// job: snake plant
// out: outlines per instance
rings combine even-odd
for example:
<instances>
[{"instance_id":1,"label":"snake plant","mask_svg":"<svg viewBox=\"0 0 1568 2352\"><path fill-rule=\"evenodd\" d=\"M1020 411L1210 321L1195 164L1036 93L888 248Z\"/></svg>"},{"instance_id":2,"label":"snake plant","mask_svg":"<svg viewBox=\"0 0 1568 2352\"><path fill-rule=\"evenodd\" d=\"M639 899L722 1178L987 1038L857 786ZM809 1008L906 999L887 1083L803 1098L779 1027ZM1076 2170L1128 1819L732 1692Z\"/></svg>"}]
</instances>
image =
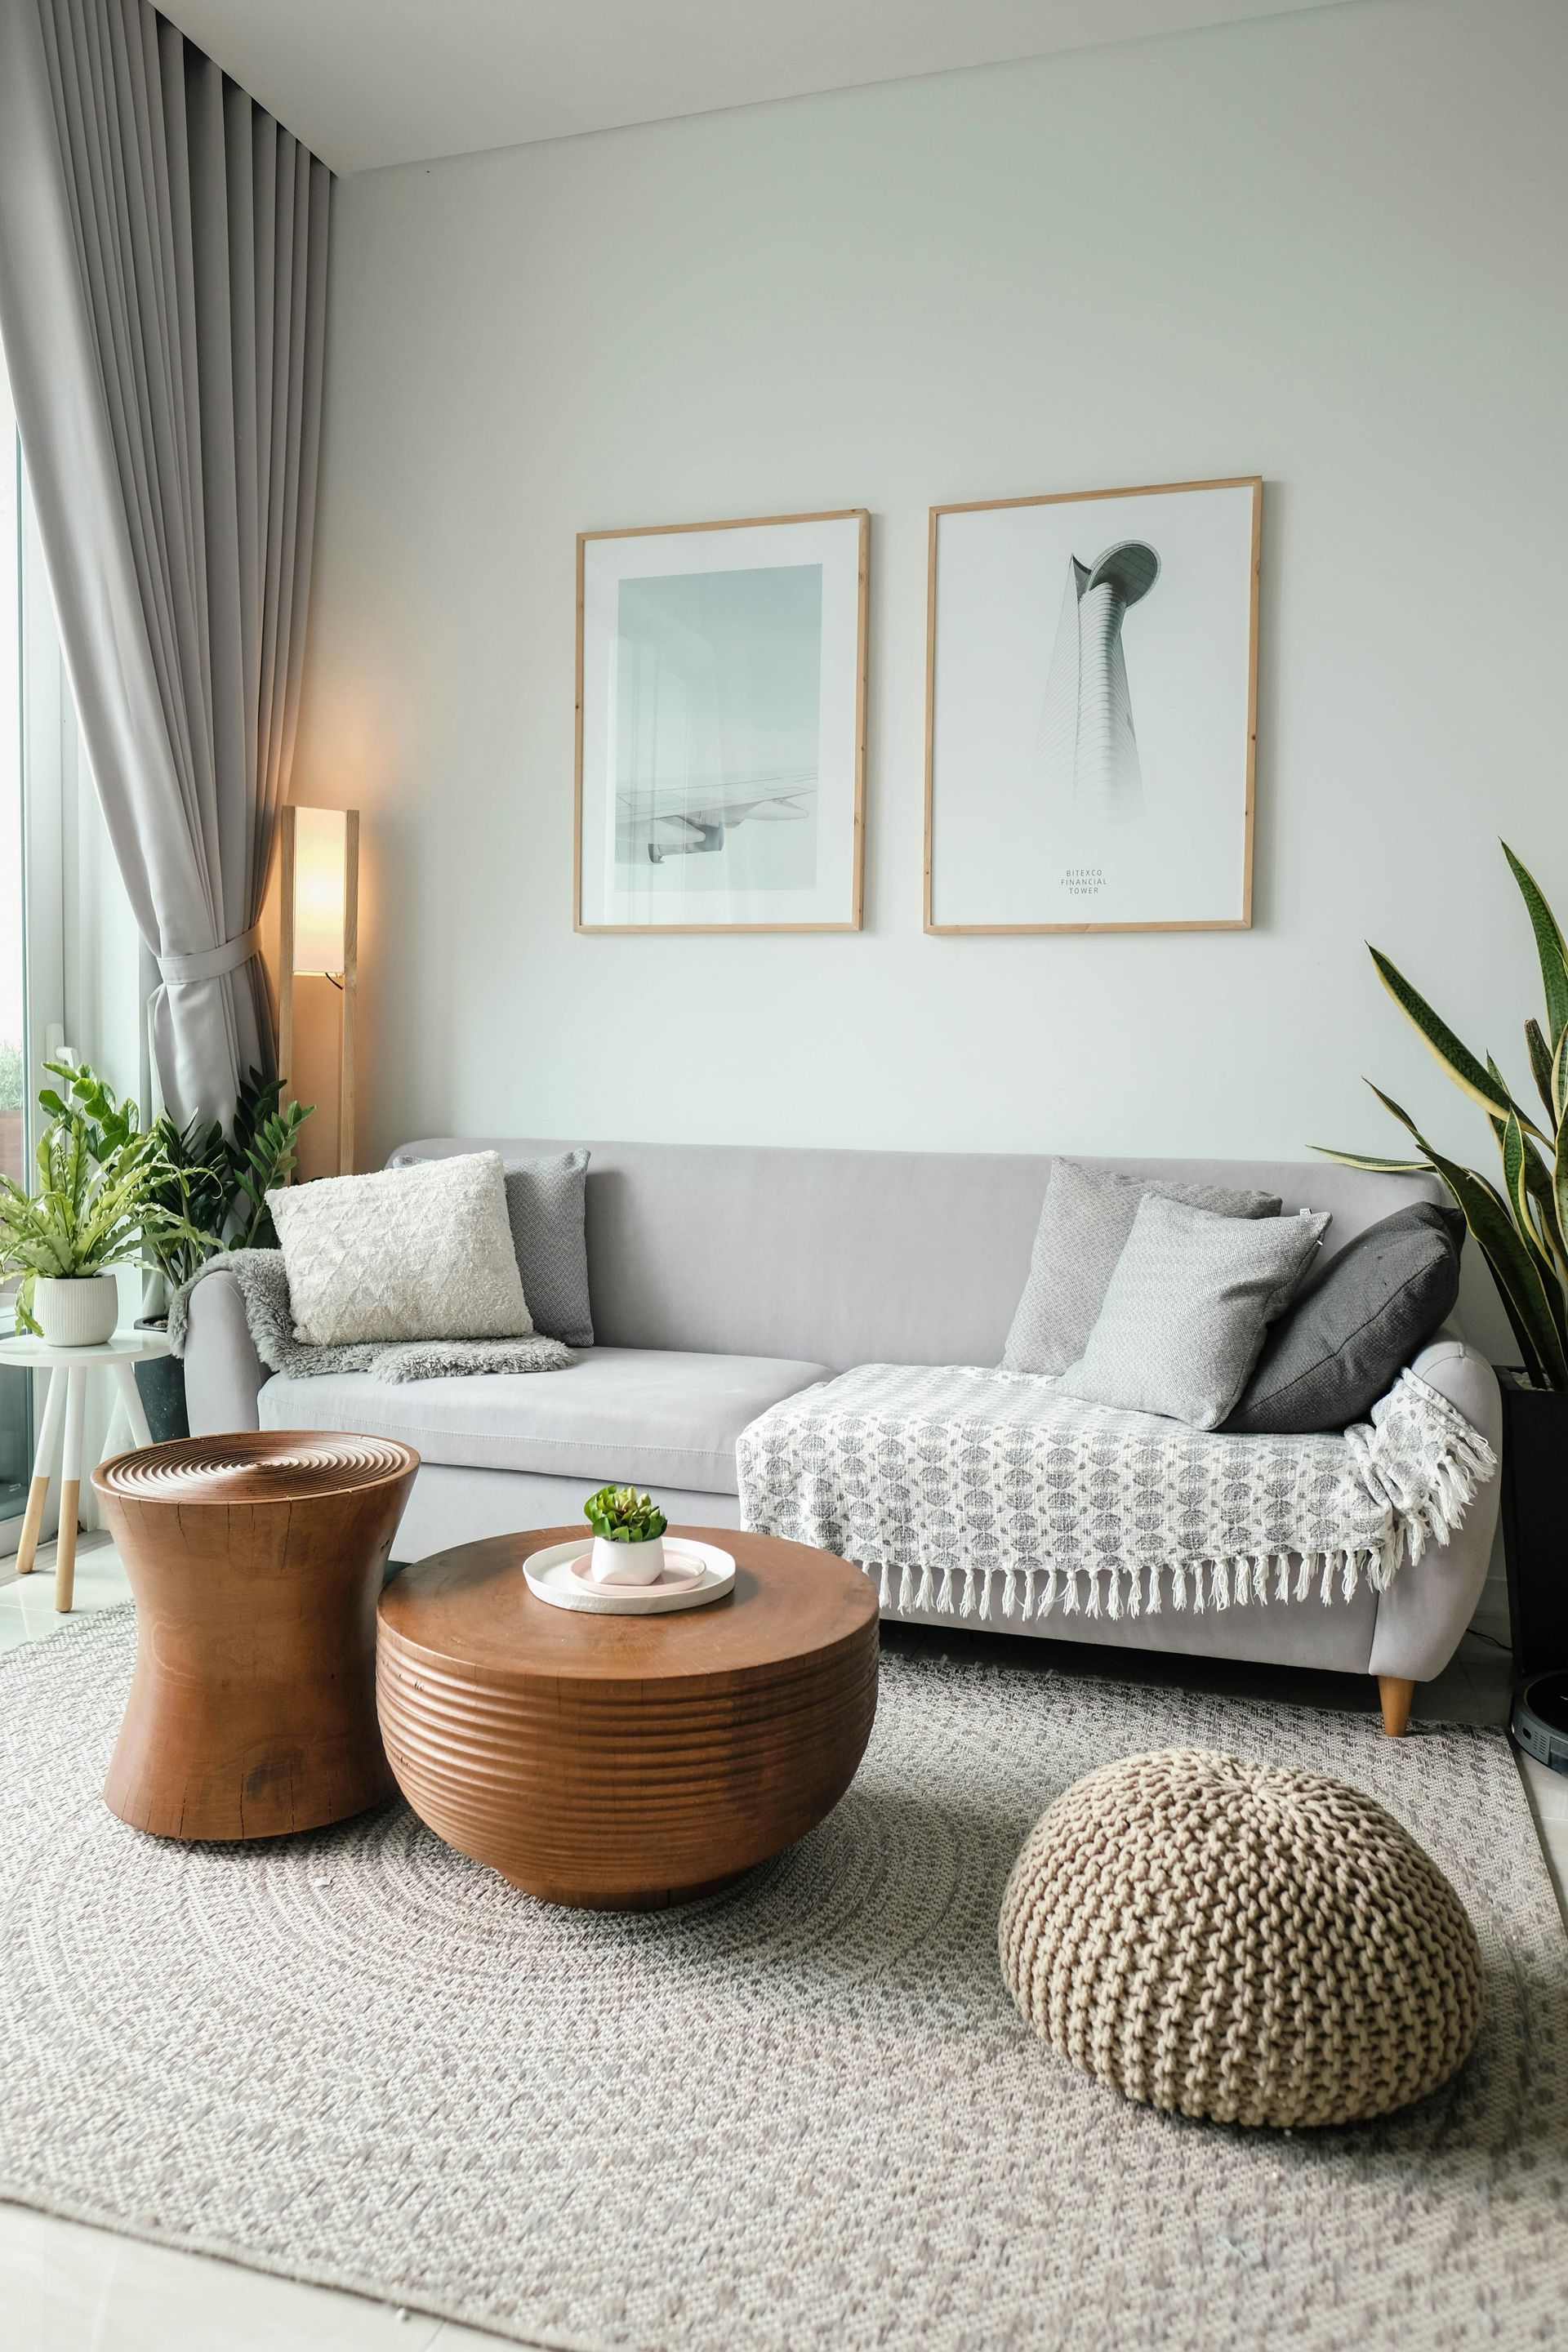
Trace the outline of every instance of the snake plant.
<instances>
[{"instance_id":1,"label":"snake plant","mask_svg":"<svg viewBox=\"0 0 1568 2352\"><path fill-rule=\"evenodd\" d=\"M1313 1147L1344 1164L1384 1172L1436 1172L1452 1195L1491 1269L1532 1387L1568 1391L1568 947L1549 903L1530 872L1504 842L1502 849L1521 893L1532 929L1543 983L1545 1023L1531 1018L1523 1024L1531 1073L1544 1112L1540 1122L1516 1101L1493 1057L1479 1060L1380 950L1369 950L1381 981L1453 1082L1483 1109L1502 1160L1501 1186L1436 1152L1406 1111L1374 1084L1371 1090L1419 1146L1420 1158L1399 1159Z\"/></svg>"},{"instance_id":2,"label":"snake plant","mask_svg":"<svg viewBox=\"0 0 1568 2352\"><path fill-rule=\"evenodd\" d=\"M164 1169L156 1132L142 1129L134 1102L118 1099L88 1066L52 1062L44 1066L65 1089L44 1088L37 1098L51 1118L36 1152L37 1188L30 1193L10 1176L0 1176L0 1272L22 1274L16 1307L17 1323L28 1332L39 1330L30 1308L37 1278L88 1278L123 1265L149 1265L153 1251L197 1235L182 1211L161 1203L157 1192Z\"/></svg>"},{"instance_id":3,"label":"snake plant","mask_svg":"<svg viewBox=\"0 0 1568 2352\"><path fill-rule=\"evenodd\" d=\"M663 1535L668 1522L647 1493L639 1496L635 1487L605 1486L589 1498L584 1511L596 1536L613 1542L637 1543Z\"/></svg>"}]
</instances>

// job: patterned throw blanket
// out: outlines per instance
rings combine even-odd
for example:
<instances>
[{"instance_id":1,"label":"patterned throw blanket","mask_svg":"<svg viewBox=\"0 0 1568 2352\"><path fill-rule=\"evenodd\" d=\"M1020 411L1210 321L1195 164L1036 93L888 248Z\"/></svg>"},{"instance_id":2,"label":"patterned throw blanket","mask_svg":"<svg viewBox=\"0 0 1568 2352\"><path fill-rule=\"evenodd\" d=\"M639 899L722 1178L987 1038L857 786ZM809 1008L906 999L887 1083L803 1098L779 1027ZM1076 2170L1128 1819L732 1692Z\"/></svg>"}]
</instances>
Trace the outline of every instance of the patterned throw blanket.
<instances>
[{"instance_id":1,"label":"patterned throw blanket","mask_svg":"<svg viewBox=\"0 0 1568 2352\"><path fill-rule=\"evenodd\" d=\"M572 1363L572 1354L563 1343L542 1335L515 1339L458 1339L320 1344L297 1341L282 1251L263 1249L230 1251L210 1260L173 1296L168 1317L168 1345L176 1358L184 1356L190 1291L205 1276L220 1271L233 1276L240 1293L249 1330L258 1358L268 1370L296 1378L366 1370L381 1381L400 1383L464 1374L527 1373L562 1369Z\"/></svg>"},{"instance_id":2,"label":"patterned throw blanket","mask_svg":"<svg viewBox=\"0 0 1568 2352\"><path fill-rule=\"evenodd\" d=\"M998 1591L1002 1613L1121 1615L1280 1601L1352 1597L1363 1576L1378 1591L1432 1539L1444 1545L1476 1491L1498 1467L1490 1446L1448 1401L1407 1370L1364 1424L1338 1436L1225 1436L1060 1396L1056 1381L990 1369L862 1367L777 1403L742 1431L736 1448L743 1525L827 1549L879 1574L882 1604L989 1615Z\"/></svg>"}]
</instances>

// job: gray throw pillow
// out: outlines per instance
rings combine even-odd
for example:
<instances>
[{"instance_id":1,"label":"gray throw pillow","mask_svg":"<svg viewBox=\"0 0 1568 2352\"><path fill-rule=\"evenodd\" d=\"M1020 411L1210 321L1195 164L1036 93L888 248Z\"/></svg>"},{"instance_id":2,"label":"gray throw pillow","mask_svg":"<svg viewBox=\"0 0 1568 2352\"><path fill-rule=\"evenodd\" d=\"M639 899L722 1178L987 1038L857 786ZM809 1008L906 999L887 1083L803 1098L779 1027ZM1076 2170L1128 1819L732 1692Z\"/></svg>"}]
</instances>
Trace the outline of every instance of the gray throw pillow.
<instances>
[{"instance_id":1,"label":"gray throw pillow","mask_svg":"<svg viewBox=\"0 0 1568 2352\"><path fill-rule=\"evenodd\" d=\"M1262 1346L1268 1324L1283 1310L1306 1274L1330 1221L1327 1213L1243 1221L1153 1195L1142 1202L1083 1355L1061 1378L1062 1391L1089 1402L1163 1415L1205 1430L1215 1429L1231 1412Z\"/></svg>"},{"instance_id":2,"label":"gray throw pillow","mask_svg":"<svg viewBox=\"0 0 1568 2352\"><path fill-rule=\"evenodd\" d=\"M1300 1434L1341 1431L1364 1417L1452 1311L1457 1299L1466 1219L1455 1206L1421 1202L1394 1213L1362 1233L1336 1255L1274 1328L1226 1429L1235 1433Z\"/></svg>"},{"instance_id":3,"label":"gray throw pillow","mask_svg":"<svg viewBox=\"0 0 1568 2352\"><path fill-rule=\"evenodd\" d=\"M574 1348L590 1348L595 1343L590 1308L585 1236L585 1181L590 1154L586 1149L574 1149L556 1158L506 1164L505 1173L506 1203L515 1256L535 1330Z\"/></svg>"},{"instance_id":4,"label":"gray throw pillow","mask_svg":"<svg viewBox=\"0 0 1568 2352\"><path fill-rule=\"evenodd\" d=\"M1282 1205L1279 1195L1220 1186L1196 1186L1152 1181L1094 1168L1068 1158L1054 1161L1035 1241L1029 1275L1009 1332L1002 1361L1005 1370L1058 1375L1081 1356L1142 1199L1152 1196L1178 1201L1232 1218L1278 1218Z\"/></svg>"}]
</instances>

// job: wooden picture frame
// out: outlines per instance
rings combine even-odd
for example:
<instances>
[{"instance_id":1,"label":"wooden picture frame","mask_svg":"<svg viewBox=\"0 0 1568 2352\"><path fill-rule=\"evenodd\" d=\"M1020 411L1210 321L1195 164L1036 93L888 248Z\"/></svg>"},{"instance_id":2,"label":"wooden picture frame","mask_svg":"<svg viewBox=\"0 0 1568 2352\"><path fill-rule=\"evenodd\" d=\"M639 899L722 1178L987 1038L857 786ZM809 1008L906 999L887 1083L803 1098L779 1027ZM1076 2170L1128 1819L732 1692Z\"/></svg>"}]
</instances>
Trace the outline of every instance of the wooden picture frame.
<instances>
[{"instance_id":1,"label":"wooden picture frame","mask_svg":"<svg viewBox=\"0 0 1568 2352\"><path fill-rule=\"evenodd\" d=\"M932 506L929 519L926 645L923 927L931 935L1086 933L1098 931L1246 929L1251 927L1262 478L1244 476L1090 491L1079 491ZM1225 756L1233 761L1236 894L1233 911L1079 920L1019 919L1013 911L1001 919L942 919L938 918L937 837L940 830L938 727L940 644L939 593L942 525L945 518L986 516L1115 501L1178 499L1197 493L1247 493L1247 513L1226 520L1236 543L1236 562L1245 562L1245 581L1230 583L1226 600L1240 625L1239 598L1246 590L1244 635L1226 650L1235 733ZM1054 645L1040 705L1035 758L1063 757L1061 743L1047 744L1048 710L1059 650ZM1121 603L1136 604L1160 576L1160 557L1145 545L1140 552L1153 559L1153 577L1133 583ZM1133 736L1125 662L1121 662L1119 716L1128 740ZM1093 566L1074 558L1076 571L1095 583L1099 566L1119 551L1112 544ZM1096 518L1089 536L1109 536L1109 518ZM1113 634L1121 663L1119 612ZM1131 541L1117 543L1130 551L1141 544ZM1055 887L1061 890L1068 867Z\"/></svg>"},{"instance_id":2,"label":"wooden picture frame","mask_svg":"<svg viewBox=\"0 0 1568 2352\"><path fill-rule=\"evenodd\" d=\"M713 935L741 932L856 931L863 923L865 760L870 515L857 508L583 532L577 535L573 895L574 929L580 934ZM834 750L840 778L839 805L822 817L816 783L768 792L757 804L788 818L809 814L813 848L831 833L830 856L839 871L844 914L791 919L785 889L751 888L749 896L769 902L763 917L734 920L610 920L591 919L584 870L585 750L591 730L598 735L597 752L606 749L586 693L593 550L666 540L692 543L700 534L802 532L805 548L825 543L821 526L853 525L853 547L835 551L841 572L832 586L836 619L843 630L833 693ZM641 845L654 865L719 847L756 809L731 818L736 793L713 811L689 814L693 788L686 785L680 813L657 814L657 791L647 813L623 821L618 800L614 823L647 835ZM588 813L598 835L596 867L602 869L606 851L607 812ZM736 551L766 552L760 543L723 540L711 551L720 556ZM746 570L809 571L810 563L764 563ZM853 680L843 664L853 625ZM853 616L845 608L852 560ZM822 643L828 637L826 609L822 620ZM802 798L814 802L809 813L798 807ZM614 856L622 858L619 830Z\"/></svg>"}]
</instances>

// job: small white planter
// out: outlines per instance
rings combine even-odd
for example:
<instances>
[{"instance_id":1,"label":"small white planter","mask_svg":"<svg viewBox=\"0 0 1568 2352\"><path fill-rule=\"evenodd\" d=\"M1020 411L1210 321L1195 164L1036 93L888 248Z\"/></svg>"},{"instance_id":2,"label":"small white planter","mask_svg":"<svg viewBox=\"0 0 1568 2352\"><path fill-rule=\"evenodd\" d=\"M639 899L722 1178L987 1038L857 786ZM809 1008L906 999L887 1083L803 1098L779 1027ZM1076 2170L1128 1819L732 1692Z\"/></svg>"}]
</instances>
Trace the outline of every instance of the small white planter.
<instances>
[{"instance_id":1,"label":"small white planter","mask_svg":"<svg viewBox=\"0 0 1568 2352\"><path fill-rule=\"evenodd\" d=\"M93 1346L106 1342L114 1332L118 1317L118 1284L112 1272L79 1277L39 1277L35 1283L32 1308L46 1344L64 1348Z\"/></svg>"},{"instance_id":2,"label":"small white planter","mask_svg":"<svg viewBox=\"0 0 1568 2352\"><path fill-rule=\"evenodd\" d=\"M594 1538L591 1572L595 1581L615 1585L637 1586L657 1582L662 1572L664 1561L662 1535L636 1543L616 1542L597 1536Z\"/></svg>"}]
</instances>

